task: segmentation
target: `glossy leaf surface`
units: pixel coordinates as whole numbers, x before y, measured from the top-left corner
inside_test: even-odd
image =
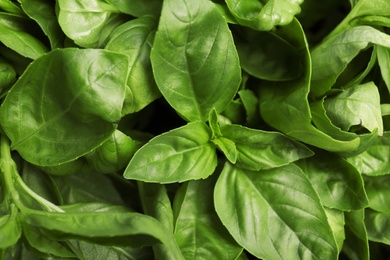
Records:
[[[217,164],[217,158],[214,144],[210,142],[211,135],[211,131],[204,123],[198,122],[192,122],[184,126],[158,136],[149,141],[147,144],[139,149],[131,160],[124,173],[124,177],[128,179],[143,180],[141,181],[164,183],[181,182],[189,180],[200,179],[206,178],[212,174]]]
[[[28,161],[41,166],[55,165],[73,160],[89,152],[98,146],[108,138],[116,127],[114,122],[120,118],[124,99],[125,85],[127,73],[127,58],[123,55],[101,50],[93,50],[65,49],[53,51],[32,63],[7,96],[0,110],[0,121],[4,130],[10,137],[12,144],[12,148],[17,150]],[[51,68],[51,74],[45,73],[47,67]],[[57,78],[62,78],[61,82]]]
[[[238,57],[231,33],[223,17],[214,5],[207,0],[169,0],[164,2],[158,28],[152,49],[151,58],[155,79],[160,90],[164,97],[177,112],[189,121],[201,120],[206,121],[211,110],[215,108],[217,112],[221,112],[233,98],[238,88],[241,77]]]
[[[236,241],[252,254],[259,258],[274,259],[320,258],[336,259],[337,253],[337,246],[323,208],[310,182],[301,170],[296,166],[292,165],[256,172],[248,171],[237,168],[227,163],[216,185],[214,193],[215,207],[219,217]],[[233,203],[225,203],[227,199]],[[279,196],[273,196],[276,192]]]

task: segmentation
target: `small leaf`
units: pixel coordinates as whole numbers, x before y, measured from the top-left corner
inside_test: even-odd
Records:
[[[206,124],[199,122],[192,122],[184,126],[158,136],[149,141],[148,143],[139,149],[131,160],[124,173],[124,178],[139,180],[147,182],[169,183],[206,178],[213,173],[217,163],[217,158],[214,144],[210,142],[211,136],[211,132]]]
[[[141,143],[134,140],[130,137],[118,130],[115,130],[111,137],[107,140],[100,146],[90,153],[85,156],[86,160],[98,171],[102,173],[113,173],[125,168],[134,154],[141,145]]]
[[[367,129],[368,131],[373,132],[378,128],[378,134],[379,136],[383,135],[383,125],[380,106],[380,98],[378,89],[372,81],[361,85],[356,85],[349,88],[337,95],[326,98],[324,104],[327,114],[334,124],[342,129],[342,130],[347,131],[353,126],[361,126]]]
[[[313,155],[313,152],[311,151],[305,146],[289,138],[278,132],[270,132],[254,129],[247,128],[239,125],[235,125],[226,125],[221,128],[221,132],[224,138],[231,141],[235,144],[235,148],[237,155],[237,161],[234,165],[250,170],[259,170],[272,168],[288,164],[291,162]]]
[[[310,182],[301,170],[292,164],[286,166],[258,172],[254,172],[237,168],[227,162],[217,182],[214,193],[214,202],[217,213],[222,222],[236,241],[252,254],[259,258],[270,259],[336,259],[338,254],[337,246],[331,228],[328,223],[325,212],[317,195]]]
[[[0,250],[7,249],[7,248],[12,246],[17,243],[22,234],[22,231],[21,224],[17,216],[17,209],[15,205],[11,204],[11,214],[2,215],[0,218]]]
[[[211,110],[215,108],[218,114],[231,102],[237,92],[241,79],[241,71],[238,57],[231,33],[225,20],[214,4],[207,0],[166,0],[163,4],[158,30],[155,37],[151,54],[152,65],[156,82],[162,94],[171,106],[188,121],[206,121]]]

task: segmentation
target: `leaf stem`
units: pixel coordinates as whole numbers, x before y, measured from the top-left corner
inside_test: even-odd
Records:
[[[12,200],[19,209],[25,209],[29,208],[25,206],[21,200],[19,192],[15,187],[15,184],[21,187],[21,191],[24,192],[36,201],[50,212],[66,212],[60,208],[42,197],[29,188],[24,182],[20,176],[17,170],[16,165],[14,161],[11,156],[10,149],[9,140],[6,136],[2,135],[0,137],[1,167],[1,170],[3,175],[5,186],[6,191],[6,195],[10,196]]]

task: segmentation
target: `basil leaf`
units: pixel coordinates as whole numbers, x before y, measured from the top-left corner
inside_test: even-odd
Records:
[[[385,175],[383,176],[374,176],[376,177],[366,176],[364,178],[365,187],[367,194],[370,208],[374,210],[382,212],[390,215],[389,195],[390,193],[389,189],[389,185],[390,175]]]
[[[371,27],[367,26],[357,26],[332,37],[323,42],[319,45],[311,52],[313,71],[311,81],[311,85],[310,94],[316,97],[320,97],[330,90],[332,86],[336,81],[338,77],[352,60],[355,57],[364,49],[374,44],[386,47],[390,47],[389,40],[390,40],[390,36]]]
[[[328,219],[329,224],[332,229],[337,245],[339,250],[337,251],[341,252],[345,238],[345,233],[344,229],[345,221],[344,216],[344,212],[339,210],[327,208],[325,206],[325,212]]]
[[[25,160],[37,165],[46,166],[59,164],[71,161],[91,151],[106,140],[116,128],[115,121],[121,118],[125,91],[125,82],[127,75],[127,59],[124,55],[103,50],[83,49],[74,49],[68,48],[55,50],[46,55],[41,57],[31,64],[23,75],[8,94],[0,109],[0,122],[11,141],[12,149],[16,149]],[[46,73],[47,67],[51,67],[51,74]]]
[[[361,209],[368,206],[368,201],[362,178],[359,172],[343,158],[333,154],[323,152],[319,152],[314,156],[297,162],[297,164],[309,178],[320,198],[324,206],[346,211]]]
[[[364,221],[365,217],[365,210],[356,210],[358,211],[345,212],[346,227],[345,227],[346,239],[343,246],[343,252],[351,259],[362,259],[366,260],[370,259],[369,244],[367,232]]]
[[[0,250],[3,250],[8,248],[12,246],[17,243],[17,242],[20,238],[22,234],[22,231],[21,224],[18,217],[18,213],[15,205],[11,204],[10,207],[11,207],[10,211],[11,214],[2,215],[0,218]]]
[[[204,123],[198,122],[193,122],[186,125],[155,137],[137,151],[124,172],[124,177],[128,179],[132,179],[150,182],[169,183],[206,178],[213,173],[217,163],[217,157],[215,151],[215,147],[210,141],[211,135],[211,131]]]
[[[252,129],[237,125],[232,124],[230,125],[226,125],[221,128],[221,132],[223,137],[234,142],[237,153],[237,160],[235,165],[242,168],[250,170],[255,170],[268,169],[288,164],[291,162],[314,155],[308,148],[298,142],[294,141],[280,133],[276,132],[268,132],[260,130]]]
[[[213,205],[213,191],[216,178],[211,177],[204,180],[186,182],[177,192],[174,200],[175,222],[175,237],[177,241],[185,259],[208,259],[212,258],[223,259],[236,259],[238,255],[242,252],[242,247],[238,246],[237,244],[229,234],[218,218]]]
[[[102,173],[113,173],[125,168],[134,154],[141,145],[141,143],[134,140],[130,137],[118,130],[115,130],[111,137],[107,140],[100,146],[90,153],[85,156],[86,160],[98,171]]]
[[[125,18],[119,14],[119,10],[115,7],[105,1],[101,0],[60,0],[56,2],[58,22],[64,34],[75,42],[78,46],[89,48],[96,48],[103,47],[111,31],[125,21]]]
[[[215,6],[209,0],[168,0],[164,2],[157,33],[152,47],[151,58],[155,79],[162,94],[171,106],[188,121],[206,121],[211,110],[215,108],[218,114],[228,105],[235,95],[241,79],[238,56],[236,51],[231,33],[224,19]]]
[[[390,172],[389,167],[388,169],[390,154],[390,146],[389,148],[390,141],[389,136],[390,138],[390,132],[384,132],[384,135],[381,137],[374,143],[369,147],[364,152],[352,157],[348,158],[347,157],[347,161],[354,165],[358,169],[360,173],[372,176],[377,176],[389,174]]]
[[[161,11],[163,1],[159,0],[136,0],[132,1],[120,0],[107,0],[107,3],[108,2],[117,8],[121,12],[132,15],[132,16],[139,17],[150,14],[157,15],[159,15]]]
[[[263,5],[262,1],[258,1],[252,0],[243,2],[236,0],[226,0],[228,7],[239,23],[250,27],[256,30],[263,30],[267,31],[272,29],[276,26],[281,25],[286,25],[290,23],[293,19],[295,15],[299,13],[301,9],[299,5],[304,1],[300,0],[296,1],[288,0],[272,0],[268,1]]]
[[[334,124],[342,129],[342,130],[347,131],[353,126],[359,125],[371,132],[378,130],[378,135],[383,135],[383,125],[380,106],[380,99],[378,89],[372,81],[365,84],[352,86],[336,96],[329,97],[325,100],[324,104],[327,114]]]
[[[47,52],[48,52],[48,48],[39,40],[38,40],[37,36],[31,33],[35,28],[35,26],[28,23],[28,20],[24,17],[17,15],[5,13],[0,13],[0,40],[4,45],[13,50],[19,54],[25,57],[32,59],[36,59]]]
[[[286,166],[258,172],[254,172],[237,168],[227,162],[217,182],[214,193],[214,205],[219,217],[236,241],[252,254],[259,258],[272,259],[276,257],[281,258],[293,258],[298,259],[303,258],[336,259],[338,254],[337,246],[331,228],[328,223],[324,209],[310,182],[301,170],[292,164]],[[225,203],[229,200],[233,203]]]
[[[390,215],[385,213],[376,211],[369,208],[365,210],[365,223],[367,230],[368,237],[370,241],[378,242],[390,245],[390,231],[389,227],[390,221]]]
[[[29,225],[23,224],[23,233],[27,240],[29,245],[40,252],[46,254],[64,258],[74,258],[75,254],[73,253],[58,241],[53,240],[46,238],[39,229]]]
[[[55,11],[55,4],[47,0],[21,0],[20,2],[24,12],[32,19],[34,20],[39,24],[43,31],[48,37],[50,41],[50,45],[52,49],[61,48],[63,44],[62,44],[65,37],[58,23],[57,18]]]
[[[283,81],[297,78],[304,72],[301,63],[300,56],[297,50],[290,44],[273,33],[269,32],[260,32],[249,29],[245,31],[241,30],[239,36],[235,42],[237,46],[237,50],[239,55],[242,68],[249,74],[257,78],[272,81]]]
[[[139,111],[156,99],[161,96],[154,79],[150,59],[150,52],[154,37],[155,31],[157,27],[157,20],[149,15],[144,17],[138,18],[125,23],[119,26],[111,33],[110,38],[105,47],[106,49],[126,54],[129,58],[129,62],[130,70],[126,90],[126,97],[123,110],[123,114],[133,113]]]

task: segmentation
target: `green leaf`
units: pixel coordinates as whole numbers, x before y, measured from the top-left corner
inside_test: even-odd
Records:
[[[264,5],[261,3],[265,1],[250,0],[251,1],[225,0],[230,10],[240,24],[248,26],[256,30],[261,30],[268,31],[279,25],[283,26],[289,24],[293,19],[296,14],[300,13],[301,10],[299,5],[304,1],[302,0],[272,0],[266,1]]]
[[[278,132],[270,132],[254,129],[247,128],[239,125],[232,125],[224,125],[221,129],[223,137],[234,142],[237,153],[237,161],[235,165],[242,168],[250,170],[255,170],[268,169],[288,164],[291,162],[313,155],[313,152],[311,151],[305,146],[289,138]]]
[[[389,245],[390,245],[390,215],[382,212],[375,211],[369,208],[368,207],[365,211],[365,224],[367,229],[368,239],[371,241],[383,243]]]
[[[339,210],[333,209],[325,208],[325,212],[327,216],[329,224],[332,229],[338,248],[340,253],[342,249],[345,238],[345,233],[344,229],[345,221],[344,216],[344,212]]]
[[[131,259],[142,260],[146,260],[153,259],[153,251],[148,247],[139,248],[112,246],[107,246],[91,243],[84,241],[74,240],[70,240],[66,242],[70,248],[71,247],[79,259],[113,259],[124,260]]]
[[[347,211],[361,209],[368,206],[368,199],[364,187],[362,177],[358,171],[344,159],[334,154],[323,152],[319,152],[314,156],[297,162],[297,164],[309,178],[320,198],[323,205],[327,207]]]
[[[382,77],[386,85],[389,92],[390,92],[390,48],[383,47],[381,46],[377,46],[376,51],[377,51],[378,61]]]
[[[390,175],[386,175],[382,176],[374,176],[376,177],[366,176],[364,177],[365,189],[367,193],[370,208],[377,211],[390,215],[390,179]]]
[[[136,17],[139,17],[150,14],[155,15],[159,15],[161,11],[163,1],[159,0],[136,0],[132,1],[122,0],[107,0],[107,3],[108,2],[117,8],[121,12],[129,14]]]
[[[320,44],[311,52],[313,71],[312,76],[310,94],[316,97],[321,97],[329,91],[340,75],[351,61],[355,57],[364,49],[373,45],[374,44],[386,47],[390,47],[390,36],[372,27],[366,26],[358,26],[345,31],[328,39]]]
[[[115,130],[111,137],[107,140],[100,146],[90,153],[85,156],[86,160],[98,171],[102,173],[114,173],[126,167],[132,157],[137,150],[141,145],[141,143],[132,139],[132,138],[126,135],[119,130]]]
[[[245,109],[246,113],[246,120],[245,125],[247,126],[256,128],[260,123],[260,114],[258,109],[259,105],[259,101],[258,98],[255,93],[251,90],[247,89],[243,89],[238,92],[241,101]]]
[[[230,31],[225,20],[213,3],[207,0],[168,0],[164,2],[158,29],[155,38],[151,54],[151,59],[155,78],[160,91],[171,106],[188,121],[207,121],[210,111],[215,108],[218,114],[230,103],[237,91],[241,80],[241,72],[238,57]]]
[[[37,228],[25,224],[23,227],[23,233],[27,240],[29,245],[40,252],[45,254],[52,255],[57,257],[66,258],[74,258],[75,254],[73,253],[58,241],[52,240],[48,238]]]
[[[46,53],[48,49],[37,37],[34,33],[35,26],[29,22],[29,20],[24,17],[16,15],[0,12],[0,40],[4,45],[25,57],[33,59],[36,59]]]
[[[115,122],[121,118],[125,91],[125,83],[127,76],[127,56],[103,50],[83,49],[74,49],[68,48],[55,50],[31,63],[23,75],[8,94],[0,109],[0,121],[3,129],[11,141],[12,149],[16,149],[24,159],[36,165],[47,166],[55,165],[71,161],[91,151],[109,138],[116,127]],[[46,73],[49,66],[51,73]]]
[[[22,233],[21,224],[19,220],[17,209],[15,205],[11,204],[10,214],[0,216],[0,249],[3,250],[16,244],[17,242],[20,238]]]
[[[270,259],[307,259],[311,258],[324,259],[336,259],[338,254],[337,246],[331,228],[328,223],[324,209],[311,183],[300,169],[292,164],[286,166],[258,172],[254,172],[237,168],[227,163],[217,182],[214,193],[214,202],[216,210],[222,222],[236,241],[252,254],[259,258]]]
[[[329,151],[338,152],[351,152],[356,150],[360,144],[359,137],[348,141],[335,139],[316,128],[312,125],[311,114],[308,98],[310,85],[311,69],[311,61],[305,36],[302,28],[298,21],[294,20],[290,25],[280,28],[277,32],[278,35],[289,42],[294,43],[294,47],[299,51],[302,58],[304,73],[300,78],[291,81],[283,82],[263,82],[260,88],[259,95],[260,113],[265,122],[287,135],[305,143],[316,146]]]
[[[172,207],[170,199],[168,195],[166,187],[163,185],[151,183],[139,182],[138,183],[143,210],[146,214],[155,218],[160,222],[167,231],[173,234],[174,230],[174,220]],[[169,249],[163,245],[153,245],[153,250],[156,256],[156,257],[168,259],[175,259],[175,257]],[[183,259],[185,257],[181,256]]]
[[[364,210],[356,210],[358,211],[344,212],[346,225],[345,227],[346,239],[343,246],[343,252],[352,260],[370,260],[369,246],[367,232],[364,221],[365,217]]]
[[[164,230],[159,222],[153,218],[139,213],[129,212],[118,212],[114,211],[92,212],[59,213],[28,210],[23,213],[22,219],[25,223],[49,232],[51,237],[59,240],[80,239],[100,244],[115,246],[138,246],[153,245],[160,242],[164,243],[177,254],[178,250],[172,247],[173,236],[166,232]]]
[[[238,52],[242,68],[251,75],[257,78],[272,81],[283,81],[298,78],[303,73],[303,69],[301,65],[301,58],[297,50],[290,44],[273,33],[271,32],[262,32],[246,29],[248,30],[242,30],[241,28],[239,36],[235,38]]]
[[[378,138],[378,140],[373,144],[364,152],[353,157],[347,158],[348,162],[352,164],[358,169],[360,173],[367,175],[374,176],[385,175],[390,173],[389,167],[390,155],[390,132],[384,132],[383,136]]]
[[[0,94],[9,87],[16,81],[16,72],[15,70],[9,62],[4,59],[0,57]]]
[[[21,0],[20,2],[24,12],[32,19],[36,21],[40,26],[45,34],[49,37],[50,43],[52,49],[59,48],[63,46],[64,35],[58,23],[57,18],[55,11],[55,4],[50,1],[46,0]]]
[[[129,21],[119,26],[111,33],[110,38],[105,48],[109,50],[124,53],[129,57],[129,62],[130,70],[127,82],[126,97],[123,110],[123,114],[133,113],[142,109],[161,95],[155,82],[153,75],[150,59],[150,52],[158,22],[156,19],[150,16],[146,16]]]
[[[236,259],[243,249],[234,241],[220,221],[215,211],[213,204],[213,192],[216,179],[211,177],[205,180],[201,180],[186,182],[177,192],[174,200],[175,222],[175,237],[177,241],[185,259]]]
[[[217,158],[214,144],[210,142],[211,132],[207,125],[201,122],[193,122],[160,135],[152,139],[145,145],[139,149],[131,160],[124,173],[124,178],[152,182],[165,183],[182,182],[189,180],[201,179],[206,178],[213,173],[217,163]]]
[[[89,48],[89,47],[94,48],[103,47],[105,42],[111,31],[119,25],[126,21],[124,17],[119,14],[119,10],[115,7],[102,0],[60,0],[56,2],[57,6],[57,15],[59,24],[63,32],[79,46]]]
[[[377,129],[380,136],[383,135],[383,125],[380,104],[380,96],[377,88],[373,82],[368,82],[368,83],[353,86],[334,96],[329,97],[325,100],[324,105],[327,114],[333,123],[344,131],[348,131],[353,126],[361,126],[367,129],[368,131],[373,132]]]

